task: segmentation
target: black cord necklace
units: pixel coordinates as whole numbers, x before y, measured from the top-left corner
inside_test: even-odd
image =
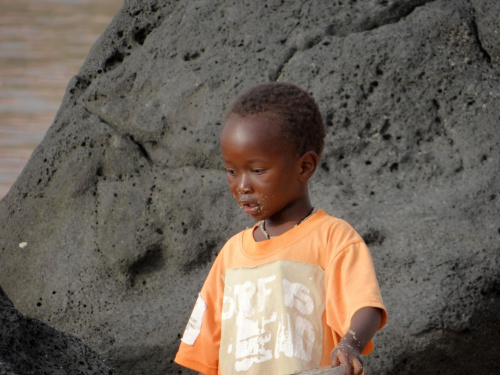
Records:
[[[260,226],[261,230],[266,238],[267,239],[275,238],[273,237],[275,236],[271,237],[265,228],[265,220],[262,220],[260,224]],[[305,220],[309,217],[315,212],[315,208],[313,207],[306,216],[299,220],[294,226],[295,227],[302,223]]]

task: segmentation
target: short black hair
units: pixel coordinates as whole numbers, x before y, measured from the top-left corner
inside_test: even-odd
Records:
[[[324,139],[326,135],[326,129],[318,105],[311,95],[303,89],[293,84],[272,82],[258,85],[245,92],[236,99],[227,115],[234,114],[244,117],[262,114],[270,115],[280,121],[280,132],[284,139],[288,141],[298,155],[302,155],[309,151],[313,151],[320,157],[324,147]]]

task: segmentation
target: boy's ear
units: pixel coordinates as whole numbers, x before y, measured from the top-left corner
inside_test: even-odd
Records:
[[[300,157],[298,163],[300,170],[299,177],[299,181],[306,183],[314,174],[319,162],[319,158],[317,154],[313,151],[308,151]]]

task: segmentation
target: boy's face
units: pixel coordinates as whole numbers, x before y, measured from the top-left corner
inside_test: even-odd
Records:
[[[230,189],[233,196],[242,209],[256,220],[262,220],[281,213],[303,197],[307,192],[307,185],[300,181],[299,176],[301,170],[298,156],[294,153],[291,146],[279,138],[279,127],[274,120],[267,119],[265,114],[261,115],[243,117],[231,113],[224,126],[221,136],[221,151]]]

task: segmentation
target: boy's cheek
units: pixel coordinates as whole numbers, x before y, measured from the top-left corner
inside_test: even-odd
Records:
[[[237,203],[238,201],[238,196],[236,192],[230,187],[231,194],[233,198]]]
[[[229,178],[228,180],[228,186],[234,198],[236,199],[236,190],[234,182],[232,182]]]

